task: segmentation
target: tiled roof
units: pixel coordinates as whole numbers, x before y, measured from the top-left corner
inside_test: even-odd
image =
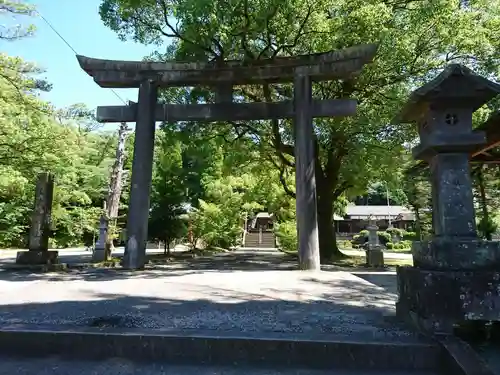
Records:
[[[366,218],[372,215],[376,218],[386,218],[389,216],[394,219],[400,215],[406,219],[413,217],[413,213],[407,207],[401,206],[388,206],[384,205],[380,206],[361,206],[351,205],[346,207],[346,218],[359,219]]]

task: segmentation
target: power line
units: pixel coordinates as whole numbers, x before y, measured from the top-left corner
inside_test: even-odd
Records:
[[[75,55],[78,55],[77,51],[73,48],[71,44],[64,38],[48,20],[38,11],[35,12],[40,16],[40,17],[49,27],[67,46],[67,47],[71,49]],[[127,103],[114,89],[110,88],[111,92],[122,102],[126,105],[127,105]]]

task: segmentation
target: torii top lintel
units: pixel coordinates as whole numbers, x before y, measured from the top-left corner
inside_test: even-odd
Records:
[[[371,45],[356,46],[336,51],[291,57],[280,57],[272,59],[248,62],[234,61],[225,61],[223,65],[215,63],[193,62],[157,62],[125,61],[97,59],[76,55],[81,68],[89,74],[99,86],[107,88],[131,88],[138,87],[144,80],[152,80],[160,86],[167,86],[171,87],[205,85],[212,86],[223,84],[239,85],[266,82],[290,82],[297,72],[308,75],[315,81],[347,78],[359,74],[364,65],[372,61],[377,51],[377,45]]]

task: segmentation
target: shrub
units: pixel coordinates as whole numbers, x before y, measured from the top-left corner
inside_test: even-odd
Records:
[[[490,236],[496,232],[498,228],[498,226],[490,217],[486,220],[483,216],[479,222],[477,228],[481,236],[481,237],[486,238]]]
[[[388,249],[392,249],[394,248],[394,244],[391,242],[387,242],[385,245],[386,248]]]
[[[403,238],[406,233],[407,233],[404,229],[396,228],[389,228],[385,231],[387,232],[391,234],[391,235],[395,235],[399,237],[399,238]]]
[[[412,243],[412,241],[404,240],[400,242],[395,244],[391,243],[391,247],[388,247],[386,244],[387,249],[402,250],[407,250],[411,249]]]
[[[356,248],[359,247],[367,242],[369,234],[368,230],[362,230],[358,234],[353,236],[352,245],[352,246]],[[390,233],[383,231],[378,231],[377,234],[379,238],[379,242],[384,246],[387,242],[391,242],[392,238]]]
[[[405,232],[402,238],[402,240],[407,241],[416,241],[418,240],[416,232]]]
[[[411,249],[413,241],[408,240],[404,240],[399,243],[398,244],[400,249]]]
[[[348,249],[353,248],[353,243],[349,240],[344,240],[342,241],[337,241],[337,246],[340,248],[344,249]]]
[[[298,245],[296,226],[296,222],[294,220],[290,220],[280,223],[276,223],[274,227],[274,232],[278,240],[278,245],[282,250],[286,251],[290,251],[294,252],[297,251]]]
[[[352,246],[355,248],[357,248],[362,245],[367,241],[368,237],[368,233],[364,234],[361,234],[361,231],[360,234],[356,235],[353,236],[352,242]]]
[[[378,231],[377,234],[379,238],[379,242],[383,245],[385,245],[389,242],[391,242],[392,238],[391,233],[384,231]]]

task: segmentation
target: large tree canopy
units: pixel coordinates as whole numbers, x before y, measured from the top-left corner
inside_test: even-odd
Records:
[[[332,224],[334,202],[342,195],[356,195],[366,189],[367,184],[374,180],[391,181],[394,177],[392,171],[402,150],[403,143],[414,139],[413,129],[392,124],[392,120],[412,89],[450,62],[460,62],[489,74],[497,74],[500,33],[499,21],[500,3],[482,0],[463,2],[452,0],[424,1],[402,0],[316,0],[174,0],[103,0],[100,9],[103,21],[123,38],[130,38],[145,44],[161,45],[166,52],[155,54],[154,59],[174,58],[181,60],[223,61],[229,59],[252,60],[324,51],[375,42],[380,46],[375,61],[367,66],[358,78],[316,84],[313,93],[318,98],[355,97],[359,102],[357,116],[343,119],[323,119],[315,121],[316,147],[316,171],[321,254],[323,258],[337,254]],[[260,142],[263,157],[272,162],[283,175],[291,173],[293,165],[293,138],[289,121],[274,121],[248,124],[230,124],[236,135],[249,134]],[[269,101],[292,97],[289,85],[264,85],[257,87],[237,87],[237,94],[251,101]],[[293,189],[286,187],[288,193],[293,194]]]

